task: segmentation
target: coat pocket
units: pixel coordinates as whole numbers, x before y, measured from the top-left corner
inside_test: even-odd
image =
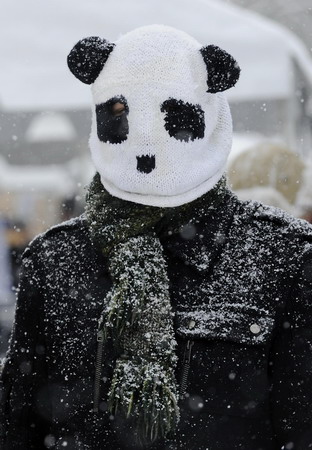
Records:
[[[233,416],[244,418],[263,418],[268,417],[270,384],[268,372],[269,365],[268,352],[274,328],[274,318],[268,314],[264,315],[262,311],[249,310],[245,308],[243,313],[229,316],[213,311],[209,312],[200,310],[184,312],[176,315],[178,335],[182,338],[194,342],[189,367],[187,384],[185,390],[188,395],[184,401],[185,411],[194,414],[207,413],[216,416],[228,417]],[[181,381],[184,376],[180,376]]]
[[[176,314],[176,328],[178,336],[191,340],[200,339],[230,341],[246,345],[264,345],[271,339],[275,321],[272,312],[264,308],[260,308],[240,303],[234,304],[223,304],[210,308],[205,305],[201,308],[191,310],[179,311]]]

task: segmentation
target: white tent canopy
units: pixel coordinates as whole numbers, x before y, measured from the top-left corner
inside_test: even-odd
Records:
[[[292,84],[292,58],[296,60],[308,78],[312,81],[312,64],[307,51],[293,34],[280,26],[255,14],[216,0],[100,0],[55,0],[51,1],[31,0],[2,0],[0,19],[0,57],[2,68],[0,72],[0,108],[7,110],[38,109],[69,107],[84,107],[90,105],[90,95],[88,87],[75,80],[67,68],[66,57],[71,48],[80,38],[92,35],[97,35],[114,41],[122,34],[138,26],[155,23],[167,24],[182,29],[195,37],[203,44],[216,44],[230,52],[238,61],[242,69],[241,79],[236,88],[229,92],[229,98],[233,100],[283,98],[288,97]]]
[[[43,194],[49,192],[56,196],[62,196],[64,197],[73,195],[75,193],[76,187],[73,180],[68,175],[68,168],[65,166],[61,166],[57,165],[44,167],[28,166],[11,166],[4,158],[0,156],[0,191],[9,193],[24,192],[31,192]]]

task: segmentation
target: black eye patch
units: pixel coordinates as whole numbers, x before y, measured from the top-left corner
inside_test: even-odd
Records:
[[[199,105],[195,105],[181,100],[177,100],[173,98],[170,98],[161,104],[161,112],[165,112],[165,128],[171,137],[181,141],[193,141],[196,139],[200,139],[204,137],[205,127],[205,121],[204,112]]]
[[[122,96],[117,96],[119,97],[114,97],[106,102],[98,105],[96,105],[96,112],[97,134],[100,141],[104,142],[108,142],[114,144],[119,144],[126,140],[129,132],[128,118],[129,108],[126,99]],[[114,109],[114,105],[117,103],[124,105],[124,109],[118,112]]]

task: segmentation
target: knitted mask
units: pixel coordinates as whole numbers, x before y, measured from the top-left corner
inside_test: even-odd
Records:
[[[121,199],[152,206],[165,207],[175,207],[192,201],[209,191],[220,179],[224,171],[232,140],[232,122],[228,104],[223,91],[235,85],[240,69],[235,61],[228,53],[213,45],[203,47],[194,39],[185,33],[166,26],[153,25],[140,28],[126,34],[114,44],[97,37],[89,37],[78,42],[68,56],[68,65],[73,74],[84,83],[91,84],[94,103],[90,145],[93,161],[104,186],[110,194]]]

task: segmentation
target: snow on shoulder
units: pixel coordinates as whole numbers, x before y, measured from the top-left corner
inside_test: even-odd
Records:
[[[295,217],[283,210],[277,207],[265,205],[256,201],[249,201],[241,202],[248,207],[253,209],[253,218],[258,221],[270,222],[275,225],[281,228],[280,231],[283,234],[290,234],[299,237],[301,234],[304,239],[312,240],[312,226],[306,220],[300,219]]]

